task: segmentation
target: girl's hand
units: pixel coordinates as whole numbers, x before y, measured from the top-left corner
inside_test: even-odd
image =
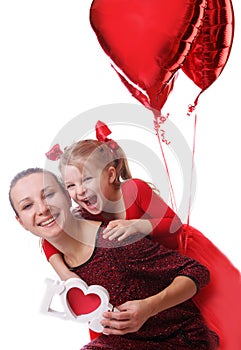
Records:
[[[141,219],[135,219],[131,220],[114,220],[109,222],[108,226],[104,229],[103,234],[103,238],[105,238],[111,240],[118,238],[118,241],[121,241],[132,235],[136,234],[140,234],[149,235],[152,230],[152,226],[149,220]]]
[[[117,335],[122,335],[138,331],[150,316],[148,304],[144,298],[143,300],[139,300],[129,301],[117,307],[120,312],[105,312],[103,315],[104,319],[100,323],[105,327],[103,331],[104,334],[108,335],[112,334]]]

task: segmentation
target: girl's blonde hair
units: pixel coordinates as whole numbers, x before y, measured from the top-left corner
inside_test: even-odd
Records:
[[[72,165],[76,167],[82,171],[84,166],[86,165],[86,161],[90,162],[96,165],[99,169],[104,170],[112,166],[116,169],[116,178],[114,184],[117,188],[120,187],[122,181],[132,178],[132,176],[129,167],[127,158],[123,150],[116,142],[112,140],[107,141],[100,141],[90,139],[92,140],[80,140],[65,148],[63,153],[60,158],[59,169],[62,174],[66,165]]]

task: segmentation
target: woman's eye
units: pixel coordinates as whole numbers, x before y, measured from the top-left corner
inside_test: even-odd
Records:
[[[26,210],[30,208],[31,208],[32,204],[30,202],[29,204],[25,204],[22,208],[22,210]]]

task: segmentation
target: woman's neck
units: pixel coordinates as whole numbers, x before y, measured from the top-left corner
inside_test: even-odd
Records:
[[[70,267],[74,267],[79,265],[83,263],[89,259],[92,254],[94,250],[97,233],[101,224],[100,222],[93,221],[81,219],[73,219],[71,225],[64,229],[62,235],[53,240],[52,239],[50,243],[56,247],[59,251],[63,253],[66,262]]]
[[[66,234],[76,240],[84,244],[89,245],[93,245],[95,244],[95,240],[96,234],[101,224],[101,222],[88,220],[80,218],[75,217],[71,215],[70,219],[65,221],[64,227],[63,228]]]

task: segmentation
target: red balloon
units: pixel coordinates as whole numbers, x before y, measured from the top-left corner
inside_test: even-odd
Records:
[[[223,70],[228,60],[232,45],[234,32],[234,14],[231,0],[207,0],[207,6],[204,17],[204,22],[199,35],[197,37],[183,65],[182,69],[187,76],[199,87],[202,89],[194,104],[196,105],[200,94],[210,86],[219,76]]]
[[[192,43],[199,32],[205,12],[206,0],[174,0],[170,1],[154,0],[93,0],[90,10],[90,22],[101,46],[105,52],[112,60],[119,69],[118,73],[122,81],[132,94],[136,98],[147,107],[160,111],[164,104],[173,86],[172,78],[183,63],[191,48]]]

